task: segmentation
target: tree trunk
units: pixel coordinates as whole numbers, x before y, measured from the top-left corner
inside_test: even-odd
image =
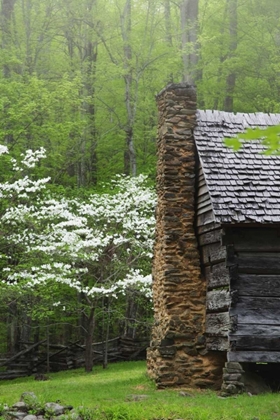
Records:
[[[13,302],[8,303],[8,307],[7,328],[7,352],[13,354],[13,353],[17,353],[20,349],[19,340],[19,336],[18,315],[18,309],[17,302],[15,301],[11,301]]]
[[[25,68],[28,74],[31,75],[34,71],[34,67],[32,49],[31,44],[32,46],[32,31],[31,27],[32,11],[32,4],[30,0],[25,1],[27,2],[22,2],[22,12],[24,21],[25,33]]]
[[[164,9],[165,29],[165,35],[166,43],[170,48],[171,49],[173,45],[172,32],[171,10],[170,4],[170,0],[165,0],[164,3]],[[170,73],[169,78],[169,82],[172,83],[173,81],[173,75],[174,74]]]
[[[103,301],[103,323],[102,327],[103,355],[103,369],[106,369],[108,364],[108,343],[109,339],[110,321],[110,302],[109,298],[104,298]]]
[[[165,26],[165,37],[166,41],[169,46],[172,46],[173,42],[172,37],[172,32],[171,27],[172,29],[171,15],[170,0],[165,0],[164,3],[164,8]]]
[[[136,158],[136,154],[134,144],[134,137],[133,128],[135,116],[135,98],[132,97],[133,83],[133,72],[131,60],[132,60],[131,35],[131,9],[132,7],[131,0],[126,0],[126,1],[123,13],[121,17],[121,29],[124,48],[124,64],[125,102],[127,114],[127,122],[124,130],[126,135],[125,141],[124,164],[124,170],[125,174],[135,176],[137,171]]]
[[[133,131],[133,127],[130,126],[125,129],[126,137],[126,149],[124,155],[124,172],[127,176],[128,175],[136,176],[137,169],[136,158],[136,154],[134,146]]]
[[[47,364],[46,368],[46,372],[49,373],[50,371],[50,337],[49,326],[49,322],[47,318],[46,334],[46,338],[47,340],[46,347],[47,357],[46,364]]]
[[[136,321],[137,317],[138,307],[137,299],[135,295],[135,292],[129,292],[131,293],[127,293],[126,304],[126,311],[125,332],[125,336],[134,339],[136,335],[137,324]]]
[[[228,5],[229,27],[230,40],[229,51],[229,58],[234,57],[236,51],[237,45],[237,27],[238,19],[237,12],[238,0],[227,0]],[[227,77],[226,82],[226,94],[224,104],[224,110],[229,112],[233,112],[233,97],[235,88],[236,80],[236,74],[234,70],[231,70]]]
[[[87,372],[91,372],[93,367],[93,349],[92,345],[93,341],[93,336],[95,324],[95,320],[94,316],[95,308],[91,307],[90,312],[87,318],[87,329],[85,341],[85,371]]]
[[[223,69],[224,63],[227,57],[226,56],[224,52],[225,34],[225,27],[224,22],[226,22],[228,14],[228,1],[225,5],[225,8],[223,14],[223,19],[222,21],[223,23],[221,27],[220,34],[221,35],[220,52],[219,65],[217,71],[217,84],[219,87],[223,79]],[[220,106],[222,106],[222,102],[224,101],[224,97],[221,97],[222,91],[221,93],[221,89],[219,89],[215,96],[214,102],[213,109],[220,109]]]
[[[82,187],[88,185],[96,184],[97,180],[97,157],[96,150],[97,142],[95,112],[94,100],[95,96],[95,90],[96,68],[98,53],[98,40],[96,36],[99,22],[95,20],[95,12],[96,0],[90,0],[77,7],[81,8],[84,7],[84,12],[83,19],[74,18],[76,11],[71,9],[70,5],[66,2],[66,13],[68,21],[65,25],[64,31],[71,70],[74,75],[75,63],[78,60],[81,69],[83,85],[81,91],[83,102],[81,113],[82,117],[85,121],[85,125],[81,135],[79,144],[77,146],[76,170],[77,180],[77,186]]]
[[[79,187],[96,183],[96,139],[95,116],[95,108],[93,103],[95,92],[94,86],[96,69],[97,55],[97,43],[91,41],[89,37],[84,48],[84,55],[83,59],[84,65],[84,89],[83,96],[86,98],[83,105],[83,113],[87,121],[87,124],[82,134],[81,143],[80,176]]]
[[[182,0],[180,7],[181,25],[181,30],[182,36],[181,40],[182,46],[183,74],[183,81],[184,81],[194,86],[196,78],[195,76],[198,59],[197,48],[198,12],[198,0]]]
[[[10,47],[11,41],[11,21],[12,15],[16,1],[17,0],[2,0],[1,15],[1,22],[2,44],[2,50],[4,50],[8,51]],[[9,65],[5,63],[4,62],[3,69],[3,75],[6,79],[10,77],[11,70]]]

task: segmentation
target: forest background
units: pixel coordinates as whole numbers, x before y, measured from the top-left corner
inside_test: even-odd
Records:
[[[108,294],[93,298],[92,287],[112,286],[112,272],[121,273],[117,280],[127,278],[140,269],[144,279],[149,274],[151,257],[152,215],[155,203],[150,187],[118,183],[105,188],[110,197],[130,191],[130,197],[143,194],[142,204],[133,202],[130,208],[137,212],[136,224],[124,229],[124,221],[116,217],[116,212],[122,213],[115,199],[113,207],[105,196],[108,208],[113,209],[106,222],[84,210],[89,206],[102,208],[103,184],[119,174],[130,176],[145,174],[151,186],[155,180],[157,111],[154,97],[167,83],[184,81],[197,85],[198,108],[242,112],[280,112],[279,96],[280,86],[280,2],[275,0],[82,0],[1,0],[0,107],[0,142],[8,148],[11,160],[4,159],[0,171],[2,187],[25,178],[34,189],[25,196],[14,187],[12,196],[2,195],[1,207],[2,303],[1,341],[6,343],[5,351],[13,352],[20,349],[21,344],[40,339],[52,323],[72,324],[67,332],[55,333],[65,340],[73,335],[72,325],[83,327],[85,341],[92,341],[94,326],[98,326],[95,338],[110,337],[108,325],[115,334],[129,329],[125,318],[133,321],[135,334],[135,319],[145,328],[152,321],[148,292],[141,298],[138,291],[118,303],[108,304]],[[58,236],[50,235],[50,226],[65,226],[79,240],[79,255],[73,254],[73,246],[66,241],[57,249]],[[92,250],[85,241],[89,232],[93,236],[102,231],[102,239],[107,238],[100,246],[94,264],[88,260]],[[48,179],[48,194],[55,194],[55,202],[47,201],[41,187],[34,186],[35,179]],[[68,293],[61,264],[70,263],[72,294]],[[27,159],[26,150],[42,150],[35,155],[36,167],[18,163]],[[138,243],[131,232],[143,220],[149,221],[150,233],[139,227]],[[52,278],[40,286],[34,283],[34,275],[46,279],[45,270],[52,270]],[[82,210],[87,220],[80,220],[83,232],[75,230],[69,221],[82,216]],[[87,270],[85,288],[79,289],[76,282],[83,270]],[[67,204],[67,216],[55,213],[53,209],[62,205]],[[60,312],[52,304],[52,310],[43,311],[55,295]],[[39,248],[43,233],[47,235],[48,251]],[[28,230],[32,233],[32,246],[29,238],[22,234]],[[22,293],[28,282],[32,292]],[[78,313],[87,318],[89,323],[84,322]],[[119,200],[130,201],[124,194]],[[15,285],[24,271],[25,276]],[[110,267],[106,273],[101,267]],[[146,199],[149,207],[142,206]]]
[[[18,155],[28,148],[46,147],[47,156],[42,169],[43,176],[51,176],[53,183],[70,187],[91,186],[100,181],[109,180],[117,173],[134,174],[145,173],[155,179],[155,145],[157,113],[154,97],[168,82],[193,81],[197,86],[199,108],[246,112],[279,112],[280,30],[280,3],[276,0],[84,0],[2,0],[1,21],[0,131],[2,141],[9,145],[10,153]]]

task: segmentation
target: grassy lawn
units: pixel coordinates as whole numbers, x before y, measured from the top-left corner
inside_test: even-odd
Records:
[[[233,398],[221,399],[215,392],[186,390],[188,395],[184,396],[180,395],[180,390],[156,390],[154,383],[147,378],[145,362],[126,362],[109,365],[107,371],[97,366],[92,373],[86,374],[82,369],[62,372],[49,375],[50,379],[46,381],[35,381],[33,377],[0,382],[0,403],[12,404],[19,400],[21,393],[25,391],[33,391],[42,403],[60,400],[61,404],[72,405],[76,408],[82,405],[87,413],[86,420],[94,419],[99,420],[172,420],[178,419],[191,420],[275,420],[280,419],[280,394],[275,393],[256,396],[243,395]],[[146,395],[145,399],[141,400],[142,395]],[[135,396],[139,395],[139,399]]]

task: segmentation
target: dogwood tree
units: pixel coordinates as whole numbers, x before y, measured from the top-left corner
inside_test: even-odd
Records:
[[[65,197],[53,192],[47,187],[49,178],[37,179],[32,178],[32,172],[39,160],[45,157],[45,150],[41,149],[34,152],[28,150],[19,162],[11,158],[12,169],[14,174],[11,180],[0,183],[0,199],[2,203],[1,225],[2,233],[1,259],[2,273],[2,287],[17,289],[21,293],[31,290],[51,294],[59,285],[76,290],[82,298],[82,307],[87,317],[86,352],[86,371],[92,370],[92,346],[95,311],[103,297],[116,298],[132,288],[136,288],[148,298],[151,298],[151,286],[150,263],[153,248],[155,194],[152,188],[147,187],[145,176],[132,178],[120,176],[113,180],[104,193],[93,193],[82,199]],[[56,308],[65,308],[65,301],[56,298],[52,305]],[[0,146],[1,155],[9,153],[6,146]]]

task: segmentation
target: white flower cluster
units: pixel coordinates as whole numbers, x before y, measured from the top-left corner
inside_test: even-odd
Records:
[[[112,194],[92,194],[88,200],[83,200],[49,197],[44,199],[39,193],[46,185],[48,178],[35,181],[26,176],[12,183],[0,184],[0,198],[13,193],[16,197],[4,213],[1,220],[2,227],[7,233],[7,241],[20,249],[23,266],[5,266],[1,280],[10,285],[22,284],[26,289],[53,282],[62,283],[86,294],[90,299],[99,296],[117,296],[124,293],[126,289],[134,287],[151,299],[151,275],[144,275],[139,268],[145,259],[145,267],[152,254],[155,221],[154,214],[156,199],[154,190],[145,186],[145,176],[130,178],[120,176],[112,182]],[[45,157],[45,151],[41,149],[36,152],[27,151],[22,162],[31,169],[40,158]],[[19,200],[23,197],[30,198],[23,203]],[[30,268],[25,268],[33,262]]]
[[[4,154],[8,154],[8,150],[7,146],[3,145],[0,144],[0,155]]]
[[[26,175],[23,178],[21,177],[13,182],[8,182],[0,183],[0,198],[12,198],[16,194],[18,198],[29,198],[29,193],[37,193],[44,189],[45,189],[47,183],[49,182],[50,178],[43,178],[36,181],[31,179]],[[13,170],[21,173],[25,167],[34,168],[37,162],[41,159],[46,157],[45,149],[42,148],[36,151],[29,150],[24,154],[22,154],[22,159],[19,163],[18,161],[12,158],[11,161]],[[8,153],[8,150],[6,146],[0,145],[0,156],[4,153]]]
[[[33,151],[29,149],[25,153],[20,155],[24,157],[23,158],[21,162],[24,165],[29,168],[34,168],[37,162],[41,159],[46,158],[46,150],[42,147],[38,150]]]
[[[131,269],[123,279],[117,281],[112,284],[105,287],[87,287],[82,290],[89,296],[93,296],[93,297],[97,295],[110,296],[117,298],[119,294],[125,295],[127,288],[134,288],[138,290],[149,299],[152,299],[152,287],[151,289],[152,282],[152,278],[151,274],[145,276],[141,274],[140,270],[135,270]]]
[[[35,193],[40,191],[45,188],[47,183],[49,182],[50,178],[43,178],[39,180],[35,181],[32,180],[26,176],[22,179],[20,179],[11,184],[7,182],[3,183],[0,183],[0,198],[4,197],[4,196],[8,197],[12,197],[14,195],[11,193],[16,193],[19,198],[28,198],[28,193]]]

